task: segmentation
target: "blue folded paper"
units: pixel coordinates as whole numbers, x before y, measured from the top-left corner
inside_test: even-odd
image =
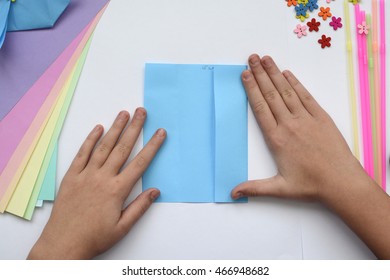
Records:
[[[7,31],[8,21],[8,16],[11,2],[7,0],[1,0],[0,3],[0,49],[3,44],[5,39],[5,35]]]
[[[53,27],[57,20],[69,4],[71,0],[19,0],[12,2],[9,0],[0,0],[0,47],[2,46],[7,31],[15,31],[48,28]]]
[[[235,201],[231,199],[230,192],[238,184],[247,180],[248,173],[247,136],[247,98],[240,79],[242,71],[247,67],[243,65],[208,65],[146,64],[144,105],[147,111],[148,115],[144,128],[144,145],[149,140],[158,128],[165,128],[168,134],[167,138],[160,151],[143,177],[143,190],[153,187],[160,188],[161,194],[157,201],[161,202],[246,202],[245,198]]]

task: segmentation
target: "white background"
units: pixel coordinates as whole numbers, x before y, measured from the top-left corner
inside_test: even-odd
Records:
[[[248,55],[255,53],[272,55],[282,69],[290,69],[295,73],[332,117],[348,142],[352,145],[352,136],[348,94],[344,29],[334,31],[321,19],[321,30],[319,34],[309,33],[307,37],[298,39],[292,31],[298,23],[291,8],[287,8],[285,1],[247,0],[160,0],[112,0],[97,28],[85,66],[60,139],[57,181],[59,185],[73,157],[89,131],[99,122],[108,128],[119,111],[125,109],[132,113],[135,109],[143,104],[144,63],[149,62],[222,64],[246,64]],[[249,204],[155,204],[125,238],[100,258],[115,259],[370,259],[374,257],[368,249],[344,224],[341,220],[320,204],[265,198],[249,199]],[[24,259],[38,237],[50,214],[51,204],[46,202],[43,208],[37,210],[31,223],[8,214],[0,216],[0,259]],[[259,179],[275,175],[275,165],[251,113],[249,111],[249,179]],[[323,33],[332,37],[332,47],[323,51],[317,41]],[[344,18],[342,0],[336,0],[330,4],[333,14]],[[142,191],[140,181],[128,201]],[[363,0],[364,7],[369,9],[370,0]],[[138,141],[135,152],[140,150],[142,141]],[[319,0],[319,5],[327,5],[325,0]],[[318,11],[310,15],[317,17]]]

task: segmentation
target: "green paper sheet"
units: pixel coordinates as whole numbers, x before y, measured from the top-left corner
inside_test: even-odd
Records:
[[[39,200],[50,201],[54,201],[55,195],[56,174],[57,162],[58,145],[56,142],[55,147],[53,153],[51,156],[47,170],[44,178],[42,184],[38,199]],[[44,164],[41,169],[42,169],[42,174],[44,171]]]

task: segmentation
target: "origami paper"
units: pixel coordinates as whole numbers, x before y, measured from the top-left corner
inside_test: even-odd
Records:
[[[46,174],[42,173],[44,172],[44,165],[45,163],[42,165],[40,173],[36,183],[35,184],[39,186],[40,176],[44,176],[41,186],[41,189],[39,193],[38,200],[49,201],[54,201],[55,197],[55,193],[56,187],[55,189],[56,179],[57,158],[58,154],[58,143],[56,143],[55,146],[54,151],[52,152],[46,172]],[[49,153],[47,153],[47,156],[49,156]],[[46,161],[46,157],[45,155],[45,159]],[[34,189],[35,191],[35,186]]]
[[[43,181],[47,172],[53,153],[57,154],[56,148],[59,137],[61,131],[79,79],[83,68],[92,39],[91,37],[84,49],[76,65],[63,90],[65,95],[63,103],[58,105],[58,116],[51,116],[51,119],[45,129],[44,133],[41,137],[40,142],[36,148],[30,160],[37,158],[38,160],[37,164],[32,164],[31,168],[25,170],[17,187],[17,191],[20,187],[23,191],[23,195],[14,194],[6,210],[7,211],[15,214],[22,213],[23,207],[11,208],[13,199],[23,206],[27,203],[23,216],[27,219],[31,219],[39,195],[42,187]],[[33,186],[30,198],[26,201],[24,199],[25,195],[31,188],[31,184]],[[50,194],[54,195],[55,191],[55,184],[52,184],[49,190]],[[47,132],[47,138],[43,139],[46,137],[45,132]]]
[[[8,24],[7,19],[10,8],[10,1],[0,1],[0,49],[3,44],[7,30],[7,26]]]
[[[43,176],[44,176],[43,180],[37,201],[35,207],[42,207],[45,200],[46,201],[54,201],[56,192],[56,179],[57,163],[58,147],[57,143],[55,149],[53,152],[46,172]],[[28,213],[30,204],[35,192],[35,185],[34,187],[34,191],[28,205],[25,213],[25,217],[30,215],[30,213]],[[43,169],[42,167],[39,176],[41,176],[41,172],[43,175]],[[31,218],[33,213],[35,208],[33,208],[31,213]],[[39,177],[35,184],[38,184]]]
[[[233,202],[230,196],[231,190],[238,184],[246,180],[248,172],[247,137],[247,101],[240,77],[246,66],[236,65],[188,65],[166,64],[146,64],[145,81],[145,104],[148,114],[144,129],[144,145],[150,139],[157,129],[162,127],[167,130],[168,136],[161,149],[143,177],[143,189],[154,187],[160,188],[161,194],[157,201],[162,202]]]
[[[32,193],[33,189],[35,183],[44,158],[54,130],[55,129],[56,121],[59,115],[64,102],[69,85],[69,81],[68,80],[61,92],[51,113],[47,118],[47,120],[31,155],[26,166],[19,166],[19,169],[23,170],[20,177],[14,177],[13,182],[17,182],[12,196],[7,205],[6,210],[8,212],[19,216],[23,216]],[[38,172],[35,172],[37,168]]]
[[[8,31],[12,31],[27,30],[36,29],[49,28],[53,27],[57,20],[69,4],[71,0],[33,0],[35,1],[27,0],[18,0],[13,2],[10,9],[8,17]]]
[[[17,183],[30,157],[47,122],[47,116],[51,114],[53,107],[52,105],[56,102],[58,95],[67,79],[70,72],[73,68],[93,30],[101,16],[103,12],[103,9],[96,17],[91,24],[91,28],[87,30],[83,38],[72,57],[66,66],[60,77],[56,82],[50,93],[40,108],[33,121],[27,130],[14,153],[12,155],[5,168],[0,176],[0,212],[4,211],[15,189]]]
[[[37,207],[42,207],[43,205],[43,200],[38,200],[36,206]]]
[[[72,0],[64,14],[60,18],[53,29],[45,30],[11,32],[7,34],[7,38],[0,52],[0,121],[4,118],[27,91],[77,36],[91,21],[106,4],[109,0]]]
[[[69,66],[67,72],[63,72],[64,68],[66,67],[75,51],[80,44],[90,26],[87,26],[73,41],[67,48],[33,86],[28,91],[18,103],[2,121],[0,124],[0,138],[2,138],[2,148],[0,151],[0,175],[5,167],[25,133],[31,124],[40,108],[55,85],[60,88],[71,70],[72,66]],[[0,198],[2,193],[0,189]]]

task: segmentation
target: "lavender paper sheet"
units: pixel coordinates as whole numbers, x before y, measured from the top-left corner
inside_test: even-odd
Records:
[[[67,9],[57,22],[54,28],[41,30],[12,32],[7,34],[7,38],[0,52],[0,120],[2,120],[34,83],[55,60],[62,52],[82,30],[90,22],[109,0],[72,0]]]

